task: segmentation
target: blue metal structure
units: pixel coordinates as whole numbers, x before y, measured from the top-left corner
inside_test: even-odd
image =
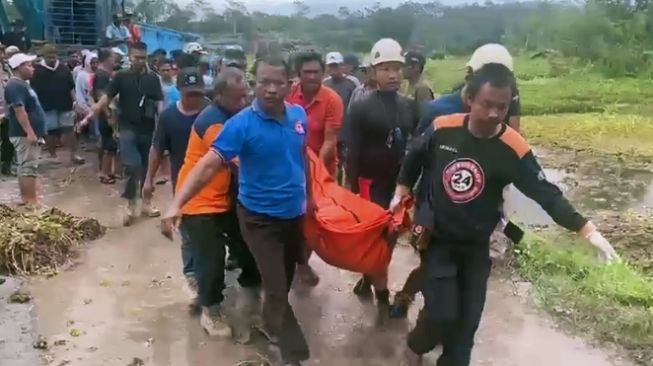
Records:
[[[111,23],[113,14],[121,14],[128,2],[119,0],[14,0],[13,4],[26,24],[28,33],[33,40],[45,40],[67,48],[76,47],[94,48],[103,44],[106,27]],[[176,49],[182,49],[185,43],[197,40],[200,36],[148,24],[139,24],[143,41],[148,44],[148,49],[153,50],[160,48],[169,52]],[[10,28],[3,2],[0,0],[0,24],[6,33]]]

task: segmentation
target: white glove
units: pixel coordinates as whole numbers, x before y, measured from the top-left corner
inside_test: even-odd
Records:
[[[595,230],[587,237],[588,241],[595,247],[600,250],[602,258],[608,263],[619,259],[619,257],[614,249],[607,239],[603,237],[601,233]]]
[[[389,210],[394,213],[395,212],[397,211],[400,206],[403,199],[403,197],[395,194],[392,199],[389,206]]]

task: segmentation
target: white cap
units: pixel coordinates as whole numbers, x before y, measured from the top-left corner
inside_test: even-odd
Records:
[[[125,56],[125,52],[121,50],[121,49],[117,47],[114,47],[111,49],[114,54],[118,54],[120,56]]]
[[[327,65],[334,64],[340,64],[344,63],[344,59],[343,55],[339,52],[329,52],[326,56],[326,63]]]
[[[513,71],[513,59],[508,50],[503,45],[490,43],[492,44],[486,44],[476,49],[467,64],[473,71],[477,71],[485,65],[487,64],[494,63],[503,65],[511,71]]]
[[[29,55],[22,53],[18,53],[11,56],[8,60],[9,66],[13,69],[15,69],[28,62],[32,62],[36,59],[36,55]]]
[[[12,55],[20,52],[20,49],[16,46],[12,46],[14,45],[10,46],[5,49],[5,53],[8,55]]]
[[[198,43],[196,42],[188,42],[184,47],[183,52],[187,54],[191,54],[195,52],[204,53],[203,47]]]
[[[371,53],[371,65],[375,66],[381,63],[388,62],[397,62],[404,63],[405,61],[404,57],[402,54],[402,49],[400,44],[396,40],[388,38],[384,38],[376,42],[372,48]]]

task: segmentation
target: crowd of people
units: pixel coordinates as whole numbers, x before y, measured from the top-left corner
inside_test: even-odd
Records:
[[[254,298],[262,288],[262,311],[252,306],[238,310],[251,313],[252,325],[280,350],[284,365],[299,365],[310,357],[309,347],[288,298],[296,272],[305,286],[317,286],[320,278],[309,264],[311,253],[303,235],[303,219],[320,208],[312,201],[307,176],[305,149],[311,149],[337,181],[361,197],[393,212],[411,197],[416,201],[412,240],[421,260],[391,304],[387,274],[364,274],[352,290],[359,297],[376,299],[379,319],[404,317],[416,293],[421,291],[425,302],[413,330],[407,336],[406,365],[420,365],[422,355],[439,345],[443,347],[438,366],[467,366],[484,305],[490,268],[489,240],[494,231],[505,232],[509,222],[502,210],[504,190],[511,184],[539,203],[558,224],[583,236],[610,261],[618,255],[588,219],[577,213],[555,185],[549,183],[519,128],[519,97],[510,53],[500,44],[488,44],[478,49],[466,65],[468,72],[459,89],[437,97],[423,74],[427,60],[418,50],[405,52],[396,40],[380,39],[363,60],[336,52],[300,52],[289,60],[279,55],[259,55],[253,66],[253,89],[247,79],[246,60],[224,60],[213,79],[201,44],[191,43],[170,59],[164,50],[151,51],[119,17],[106,31],[111,46],[94,51],[69,51],[67,60],[59,60],[55,46],[45,45],[37,57],[9,47],[2,49],[3,173],[9,174],[14,161],[23,205],[38,206],[36,184],[39,156],[43,149],[55,158],[59,144],[66,148],[71,164],[85,163],[78,153],[79,136],[99,137],[99,180],[106,185],[124,179],[125,225],[130,226],[139,216],[156,217],[161,215],[152,202],[159,176],[171,180],[174,197],[162,218],[161,231],[168,239],[180,232],[183,273],[197,295],[190,304],[200,315],[200,323],[210,336],[231,337],[232,329],[223,307],[226,270],[240,269],[238,284]]]

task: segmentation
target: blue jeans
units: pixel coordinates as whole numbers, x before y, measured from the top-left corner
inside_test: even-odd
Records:
[[[194,276],[195,272],[195,269],[193,257],[193,252],[190,237],[187,230],[182,223],[180,226],[180,233],[182,241],[181,250],[182,259],[183,265],[183,274],[186,276]]]
[[[120,158],[125,168],[126,179],[124,191],[122,197],[128,200],[134,200],[140,197],[141,192],[148,166],[149,151],[152,144],[153,132],[136,132],[130,129],[121,129],[119,139]]]

